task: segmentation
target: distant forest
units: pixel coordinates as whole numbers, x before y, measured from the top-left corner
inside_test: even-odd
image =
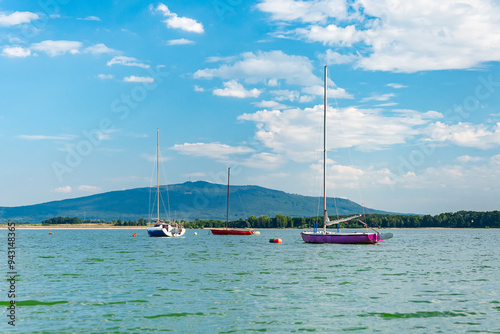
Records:
[[[358,218],[369,226],[375,228],[484,228],[500,228],[500,211],[484,212],[464,211],[460,211],[455,213],[443,213],[435,216],[427,215],[407,215],[385,214],[375,214]],[[256,217],[252,216],[245,221],[241,219],[237,221],[229,222],[229,227],[242,228],[311,228],[316,224],[322,226],[322,217],[313,217],[301,218],[284,216],[279,214],[272,218],[265,216]],[[222,227],[226,224],[218,220],[195,220],[195,221],[184,223],[185,228]],[[347,222],[341,223],[341,228],[361,228],[365,226],[356,219]],[[341,218],[348,217],[348,215],[338,217]],[[338,218],[329,216],[333,220]]]
[[[500,228],[500,211],[483,212],[467,211],[461,211],[453,213],[444,213],[437,215],[407,215],[385,214],[375,214],[358,218],[369,226],[375,228],[493,228]],[[316,224],[322,227],[322,217],[304,217],[300,218],[287,216],[279,214],[272,218],[264,215],[259,217],[251,216],[245,220],[241,219],[229,222],[229,227],[238,228],[311,228]],[[116,226],[147,226],[147,220],[141,218],[137,221],[123,221],[119,219],[108,222],[104,220],[87,220],[83,221],[75,217],[56,217],[42,221],[42,225],[73,224],[110,224]],[[210,228],[225,227],[225,221],[217,220],[196,220],[189,222],[185,221],[181,221],[186,228]],[[341,228],[361,228],[365,226],[356,219],[347,222],[341,223]],[[331,215],[330,219],[338,219]],[[348,217],[346,216],[340,216],[339,218]]]

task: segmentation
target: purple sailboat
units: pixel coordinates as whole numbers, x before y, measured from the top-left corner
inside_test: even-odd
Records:
[[[346,218],[330,221],[328,215],[326,207],[326,151],[326,126],[327,104],[327,66],[325,66],[324,71],[324,132],[323,177],[323,211],[324,215],[323,220],[324,222],[322,230],[315,229],[313,232],[303,231],[301,234],[303,241],[307,243],[324,243],[347,244],[372,244],[377,243],[384,239],[388,239],[392,237],[392,233],[380,233],[373,229],[374,233],[370,232],[357,232],[345,233],[341,232],[339,227],[341,222],[348,221],[359,217],[362,215],[357,215]],[[337,232],[331,232],[326,230],[326,226],[337,224]]]

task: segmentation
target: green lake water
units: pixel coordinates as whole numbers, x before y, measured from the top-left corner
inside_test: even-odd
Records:
[[[8,325],[7,309],[8,303],[7,230],[0,230],[0,261],[2,269],[0,333],[151,333],[162,332],[185,333],[315,332],[402,333],[500,333],[500,230],[432,229],[393,229],[394,238],[375,245],[357,245],[307,244],[302,242],[299,230],[261,230],[259,236],[213,236],[206,230],[188,230],[183,238],[149,238],[145,230],[51,230],[17,230],[16,235],[16,327]],[[282,238],[283,244],[269,244],[269,238]]]

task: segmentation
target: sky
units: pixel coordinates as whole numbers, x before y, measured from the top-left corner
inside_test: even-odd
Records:
[[[256,185],[301,195],[322,196],[323,96],[324,66],[328,66],[327,159],[327,196],[347,198],[369,208],[402,213],[434,214],[464,210],[487,211],[500,209],[500,2],[481,0],[406,1],[400,0],[281,0],[150,1],[0,0],[0,186],[0,206],[20,206],[153,185],[156,131],[159,127],[162,164],[162,183],[174,184],[198,180],[226,184],[227,168],[231,165],[231,185]]]

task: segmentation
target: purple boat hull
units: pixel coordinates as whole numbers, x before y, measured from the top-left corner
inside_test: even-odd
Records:
[[[346,244],[373,244],[377,243],[381,241],[380,235],[376,233],[338,233],[326,232],[326,234],[322,232],[305,232],[304,230],[301,234],[303,241],[309,243],[323,243]]]

